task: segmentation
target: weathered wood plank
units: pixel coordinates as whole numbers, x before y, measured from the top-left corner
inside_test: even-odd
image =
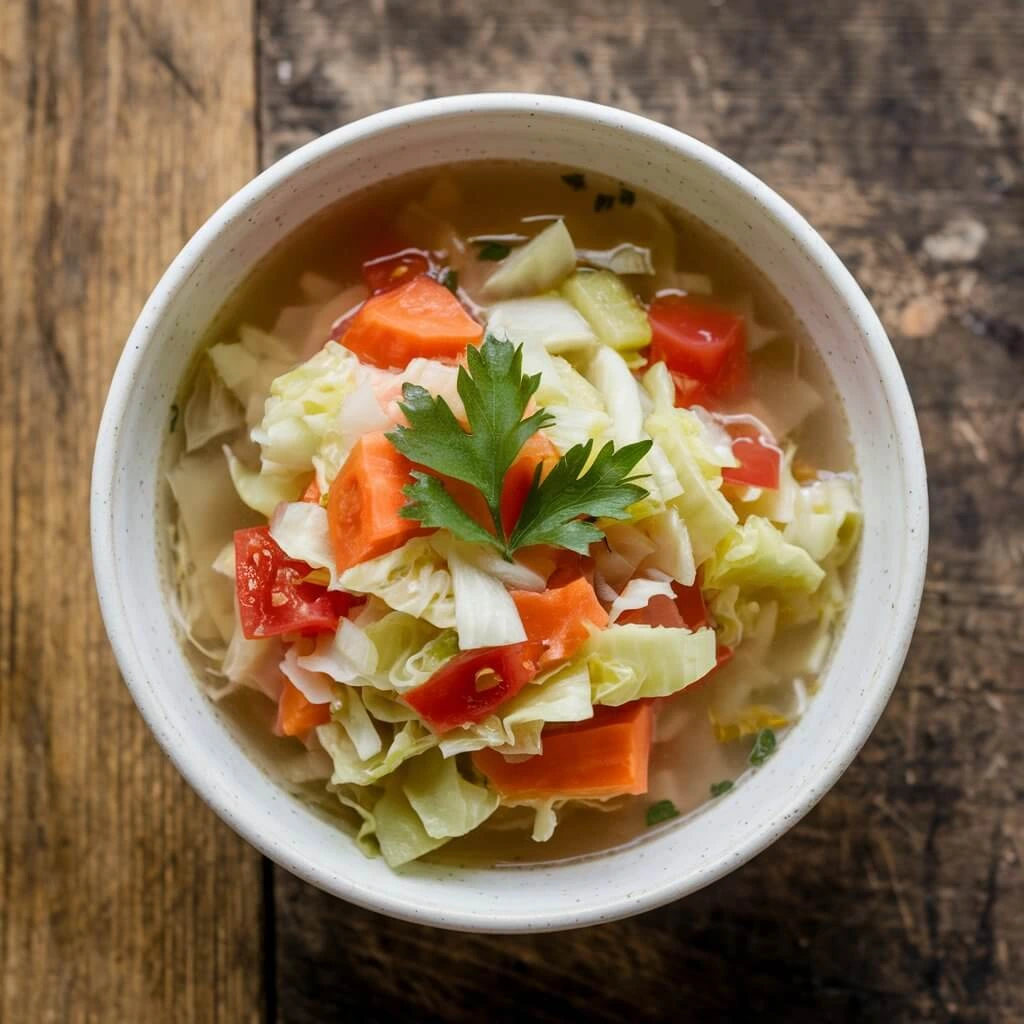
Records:
[[[120,681],[100,620],[91,578],[88,536],[89,468],[102,401],[124,339],[150,288],[188,234],[255,169],[252,7],[248,0],[219,0],[201,5],[112,0],[79,3],[11,1],[0,5],[0,551],[0,1021],[243,1021],[261,1016],[261,859],[207,811],[159,751]]]
[[[393,104],[446,93],[501,89],[548,90],[634,109],[691,132],[736,157],[795,202],[825,234],[864,284],[892,334],[918,406],[931,474],[933,537],[930,573],[917,638],[893,703],[857,763],[810,818],[754,863],[706,892],[637,920],[561,936],[508,939],[446,936],[379,918],[331,900],[281,872],[276,873],[281,1020],[299,1022],[349,1014],[365,1021],[507,1019],[568,1020],[740,1019],[758,1011],[782,1013],[787,1021],[1018,1021],[1024,1014],[1024,813],[1021,809],[1024,691],[1015,668],[1024,652],[1022,339],[1024,335],[1024,80],[1019,61],[1024,31],[1018,2],[827,0],[820,3],[693,0],[626,5],[608,0],[502,3],[315,0],[302,6],[267,0],[260,19],[264,162],[338,124]]]

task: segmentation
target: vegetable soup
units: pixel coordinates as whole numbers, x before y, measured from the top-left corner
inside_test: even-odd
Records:
[[[570,168],[488,162],[417,173],[350,198],[314,219],[263,261],[214,322],[172,412],[167,457],[172,504],[170,549],[183,634],[208,692],[290,788],[347,827],[363,850],[396,868],[422,857],[460,863],[501,863],[584,855],[629,842],[728,792],[770,756],[812,698],[845,604],[845,574],[861,528],[857,489],[841,409],[798,321],[757,270],[707,227],[623,183]]]

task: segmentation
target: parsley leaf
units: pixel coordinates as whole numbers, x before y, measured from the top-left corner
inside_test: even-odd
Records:
[[[770,729],[764,728],[757,733],[753,747],[749,756],[749,763],[754,766],[761,766],[775,751],[777,744],[775,733]]]
[[[510,254],[511,250],[509,246],[499,242],[488,242],[481,247],[478,253],[478,260],[498,262],[504,259]]]
[[[646,823],[648,827],[652,826],[679,816],[680,813],[672,801],[665,799],[657,802],[649,806],[646,813]]]
[[[585,554],[590,544],[603,538],[603,533],[591,520],[598,518],[626,519],[628,507],[645,497],[648,492],[629,475],[653,444],[646,440],[616,449],[610,441],[592,459],[593,441],[571,448],[556,464],[542,482],[538,466],[519,517],[510,535],[505,532],[501,514],[501,495],[506,474],[527,440],[554,420],[544,408],[523,417],[540,383],[540,375],[523,376],[521,348],[488,334],[481,347],[467,349],[467,367],[459,369],[457,388],[465,409],[468,428],[458,421],[446,402],[416,385],[404,384],[401,408],[409,423],[386,435],[396,449],[417,465],[474,487],[486,502],[494,532],[470,518],[437,477],[418,471],[412,472],[413,482],[403,489],[409,501],[401,510],[401,517],[446,530],[466,541],[494,546],[508,559],[520,547],[547,543]]]
[[[633,481],[641,478],[628,475],[651,448],[652,441],[640,441],[617,449],[608,441],[588,467],[594,442],[589,439],[585,444],[573,446],[559,461],[543,481],[539,479],[539,466],[511,538],[512,548],[541,544],[554,544],[586,555],[590,544],[602,539],[604,533],[592,523],[581,517],[628,518],[627,508],[646,496],[648,492]]]
[[[727,779],[710,784],[710,794],[712,798],[716,798],[730,791],[735,786],[732,780]]]
[[[540,382],[540,376],[523,376],[521,348],[489,335],[480,348],[470,346],[467,351],[468,368],[460,367],[456,386],[464,404],[471,433],[462,427],[443,398],[434,398],[421,386],[404,384],[402,408],[410,427],[400,427],[387,435],[392,444],[411,461],[475,487],[482,494],[489,510],[502,551],[507,547],[500,511],[502,486],[506,473],[527,440],[553,419],[542,409],[523,419],[523,415]],[[403,517],[422,520],[421,514],[440,499],[436,512],[450,520],[446,527],[466,539],[467,528],[455,527],[454,499],[441,499],[437,488],[418,480],[407,488],[406,494],[413,499],[416,513],[407,505],[402,510]]]

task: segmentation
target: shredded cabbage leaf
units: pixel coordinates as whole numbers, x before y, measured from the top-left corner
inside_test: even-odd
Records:
[[[242,325],[239,329],[237,341],[221,343],[211,346],[208,355],[222,381],[241,403],[246,413],[246,420],[249,425],[258,423],[263,414],[264,403],[271,389],[272,382],[296,363],[296,354],[278,338],[250,325]]]
[[[739,527],[722,540],[715,552],[704,567],[703,584],[709,589],[722,589],[734,583],[747,590],[770,588],[783,592],[794,591],[813,593],[824,578],[825,572],[804,549],[786,541],[782,533],[768,520],[758,516],[751,516]]]
[[[611,625],[606,629],[593,633],[580,652],[590,670],[593,703],[617,706],[639,699],[669,696],[702,678],[716,666],[716,643],[714,631],[706,627],[690,633],[687,629],[626,625]]]
[[[341,587],[350,592],[375,595],[393,609],[421,619],[439,628],[454,628],[457,622],[453,581],[446,562],[427,538],[416,537],[394,551],[351,567],[341,574],[339,581]]]

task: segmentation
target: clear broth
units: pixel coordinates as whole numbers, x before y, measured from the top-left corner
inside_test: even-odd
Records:
[[[676,271],[710,276],[714,299],[729,304],[750,301],[758,323],[778,330],[780,336],[752,355],[752,368],[794,370],[824,396],[825,402],[791,435],[802,457],[821,469],[837,472],[854,470],[845,421],[833,386],[804,329],[786,301],[735,247],[694,217],[636,191],[632,206],[619,200],[623,184],[586,172],[586,189],[574,190],[562,178],[575,169],[536,164],[488,162],[421,171],[374,187],[330,207],[305,224],[265,258],[219,312],[197,353],[233,334],[243,322],[271,331],[282,308],[307,302],[300,280],[311,272],[336,282],[339,290],[360,280],[360,268],[369,244],[401,224],[401,242],[428,250],[437,247],[431,224],[402,213],[425,196],[443,207],[448,194],[460,197],[443,214],[464,239],[522,238],[535,234],[548,220],[563,217],[578,247],[600,251],[627,241],[651,248],[656,266],[671,263]],[[452,864],[484,864],[546,861],[590,855],[628,843],[647,833],[645,813],[652,802],[669,798],[684,816],[709,800],[709,785],[724,779],[738,780],[747,768],[750,739],[721,744],[714,738],[707,714],[708,686],[672,697],[660,720],[671,720],[674,736],[656,742],[652,753],[649,795],[616,799],[607,810],[568,805],[559,812],[559,826],[548,843],[531,840],[532,813],[526,808],[503,808],[472,834],[449,843],[427,859]],[[270,768],[295,756],[296,742],[269,736],[269,704],[259,695],[244,691],[223,701],[220,707],[260,760]],[[650,300],[658,283],[636,275],[628,279],[640,297]],[[618,197],[611,209],[594,212],[595,194]]]

